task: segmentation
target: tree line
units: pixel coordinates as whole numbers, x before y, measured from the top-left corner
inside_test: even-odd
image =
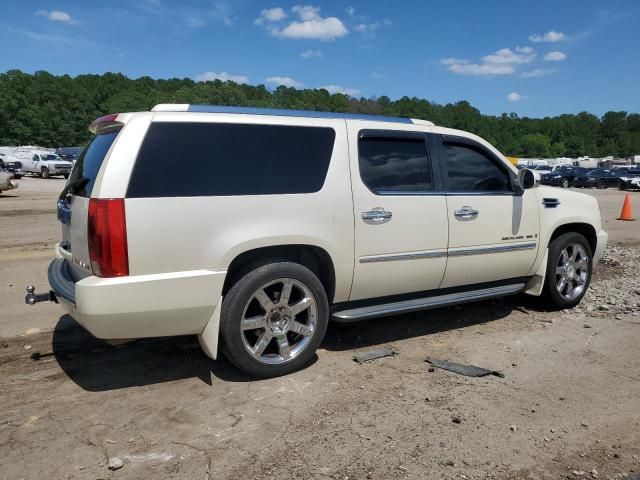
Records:
[[[601,157],[610,155],[622,157],[640,153],[640,114],[621,111],[609,111],[601,117],[585,112],[541,118],[520,117],[514,113],[504,113],[500,116],[484,115],[466,101],[442,105],[420,98],[408,97],[392,100],[387,96],[355,99],[342,94],[332,94],[323,89],[295,89],[282,86],[270,91],[263,85],[248,85],[221,81],[197,82],[190,79],[154,79],[147,77],[131,79],[120,73],[107,73],[100,75],[56,76],[44,71],[28,74],[15,69],[0,74],[0,145],[18,145],[33,144],[53,147],[83,145],[91,138],[87,127],[96,118],[104,114],[131,111],[144,111],[159,103],[191,103],[342,112],[408,117],[429,120],[439,125],[473,132],[483,137],[507,155],[519,157],[574,157],[582,156]]]

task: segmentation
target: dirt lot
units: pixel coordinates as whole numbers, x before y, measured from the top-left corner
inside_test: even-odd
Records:
[[[150,339],[113,348],[91,337],[53,305],[23,306],[24,285],[31,282],[46,287],[46,266],[59,233],[54,205],[62,180],[22,179],[20,189],[0,198],[0,391],[0,478],[138,479],[165,478],[193,479],[252,478],[410,479],[633,478],[640,470],[640,286],[637,268],[640,263],[640,223],[616,221],[624,194],[613,190],[588,192],[598,197],[606,226],[614,243],[596,272],[590,293],[578,310],[545,313],[532,298],[519,297],[349,325],[332,325],[314,364],[300,373],[259,382],[241,375],[225,361],[211,362],[200,351],[196,340],[190,337]],[[429,356],[501,370],[506,377],[468,378],[438,369],[431,373],[424,359]],[[389,344],[400,354],[362,365],[352,362],[353,353]],[[125,466],[113,472],[106,467],[109,457],[120,457]],[[640,213],[640,194],[632,194],[636,216]]]

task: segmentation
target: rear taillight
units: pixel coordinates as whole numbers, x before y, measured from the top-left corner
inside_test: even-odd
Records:
[[[124,199],[93,199],[89,200],[88,221],[88,239],[89,257],[94,275],[101,277],[110,277],[125,276],[129,274],[128,253]]]

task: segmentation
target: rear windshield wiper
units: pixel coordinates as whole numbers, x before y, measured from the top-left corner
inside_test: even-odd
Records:
[[[68,194],[75,194],[88,183],[89,183],[90,179],[83,176],[67,184],[61,193],[59,197],[60,199],[64,199]]]

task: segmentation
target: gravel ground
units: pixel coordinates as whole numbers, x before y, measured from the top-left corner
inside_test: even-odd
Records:
[[[637,222],[616,222],[623,195],[616,191],[591,191],[598,197],[612,244],[595,273],[589,292],[578,309],[547,312],[536,299],[522,296],[349,325],[332,324],[312,366],[283,378],[259,381],[241,375],[224,360],[214,362],[204,357],[193,337],[150,339],[112,347],[90,336],[54,305],[22,306],[24,285],[30,280],[44,286],[46,265],[59,230],[51,212],[62,182],[26,179],[12,197],[0,198],[0,391],[0,478],[131,479],[315,478],[322,479],[521,479],[636,478],[640,469],[640,285],[639,281],[640,233]],[[506,377],[465,377],[428,366],[426,356],[500,370]],[[399,354],[358,365],[351,356],[382,346],[392,346]]]

